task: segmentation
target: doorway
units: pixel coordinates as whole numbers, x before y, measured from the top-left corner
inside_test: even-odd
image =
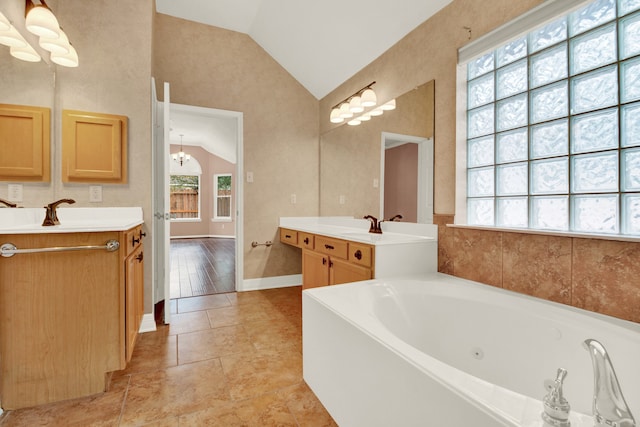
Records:
[[[235,164],[235,186],[233,194],[236,199],[229,208],[226,217],[221,219],[216,215],[202,215],[199,220],[207,226],[208,232],[189,234],[188,237],[195,239],[215,238],[215,230],[221,220],[227,229],[232,228],[234,237],[233,252],[234,265],[233,283],[235,288],[242,285],[243,276],[242,271],[243,260],[242,245],[234,242],[242,242],[243,230],[242,224],[243,194],[242,169],[243,153],[243,114],[238,112],[171,103],[169,83],[164,83],[164,101],[158,101],[155,92],[155,82],[152,78],[154,146],[153,160],[154,194],[154,239],[153,274],[154,280],[153,303],[156,308],[156,319],[162,318],[165,323],[170,323],[171,311],[163,308],[171,300],[171,264],[170,260],[171,222],[169,185],[170,181],[170,162],[172,162],[172,144],[190,145],[199,150],[207,150],[212,147],[204,146],[210,141],[217,145],[216,156]],[[209,185],[209,204],[215,200],[213,192],[213,176],[202,174]],[[185,139],[185,129],[191,129],[192,140]]]
[[[172,103],[170,107],[170,150],[172,159],[170,163],[170,212],[171,216],[170,233],[170,299],[216,294],[235,291],[237,222],[233,212],[238,200],[237,194],[238,178],[238,132],[237,117],[227,111]]]

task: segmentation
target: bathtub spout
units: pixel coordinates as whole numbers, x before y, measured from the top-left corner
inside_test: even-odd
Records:
[[[588,339],[583,342],[585,347],[589,352],[592,360],[594,372],[594,383],[593,414],[595,423],[594,427],[606,427],[610,426],[621,427],[636,427],[636,423],[625,400],[612,364],[607,352],[603,345],[599,342],[593,339]]]
[[[563,382],[567,374],[566,369],[559,368],[557,372],[557,376],[555,380],[549,380],[545,381],[545,387],[550,391],[543,400],[544,411],[541,415],[546,427],[570,427],[571,424],[569,420],[570,406],[568,402],[563,395]]]

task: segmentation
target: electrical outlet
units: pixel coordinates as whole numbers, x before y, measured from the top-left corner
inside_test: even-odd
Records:
[[[378,188],[379,186],[379,179],[375,178],[373,180],[373,186],[374,188]]]
[[[89,189],[89,202],[102,202],[102,186],[90,186]]]
[[[297,203],[297,199],[296,194],[291,194],[290,200],[292,205]]]
[[[346,199],[344,195],[340,195],[339,198],[339,202],[342,206],[343,204],[344,206]]]
[[[247,172],[246,175],[246,179],[248,183],[252,183],[254,181],[253,172]]]

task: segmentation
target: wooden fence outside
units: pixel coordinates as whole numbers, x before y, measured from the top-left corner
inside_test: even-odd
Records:
[[[198,218],[198,191],[190,189],[173,190],[170,195],[170,212],[172,218]]]

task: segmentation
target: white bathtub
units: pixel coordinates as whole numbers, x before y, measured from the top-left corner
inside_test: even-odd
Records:
[[[558,367],[568,371],[563,393],[571,405],[572,427],[592,427],[593,370],[590,356],[581,343],[588,338],[598,339],[608,351],[627,402],[637,421],[640,414],[640,325],[442,274],[436,273],[419,279],[375,280],[303,291],[303,364],[305,380],[341,427],[401,426],[454,427],[515,426],[541,426],[542,399],[547,392],[543,385],[545,379],[555,379]]]

